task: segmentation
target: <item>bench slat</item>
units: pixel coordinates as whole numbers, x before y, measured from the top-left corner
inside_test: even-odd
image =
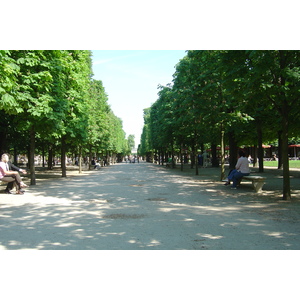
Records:
[[[243,176],[244,179],[251,180],[261,181],[265,181],[265,178],[260,176]]]

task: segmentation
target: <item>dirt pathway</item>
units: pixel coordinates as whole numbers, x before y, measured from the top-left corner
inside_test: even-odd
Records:
[[[279,175],[265,173],[269,178],[264,193],[257,195],[246,183],[240,190],[231,190],[219,182],[219,173],[214,169],[200,169],[200,176],[193,176],[190,170],[170,170],[160,166],[145,163],[129,164],[124,163],[66,178],[57,177],[39,180],[36,186],[31,186],[23,196],[0,194],[0,249],[31,249],[134,250],[149,249],[187,250],[276,249],[300,249],[300,208],[299,201],[285,203],[279,199],[280,190],[272,189],[272,185],[277,186],[276,178],[280,180]],[[296,186],[300,179],[296,177],[292,184]]]

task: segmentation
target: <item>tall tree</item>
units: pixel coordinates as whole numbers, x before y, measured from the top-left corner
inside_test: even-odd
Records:
[[[249,51],[249,57],[251,60],[251,71],[253,75],[253,80],[258,88],[262,90],[264,96],[271,104],[278,113],[281,121],[282,131],[282,146],[283,180],[283,199],[287,200],[291,199],[288,148],[288,143],[291,118],[294,114],[293,111],[299,111],[300,107],[299,108],[300,67],[300,51]]]
[[[29,131],[30,145],[30,154],[29,159],[31,182],[32,186],[36,184],[34,163],[35,141],[36,132],[41,128],[43,128],[44,121],[47,116],[52,113],[51,104],[54,100],[49,93],[50,86],[53,80],[51,75],[50,68],[49,57],[51,53],[43,50],[37,51],[25,51],[12,51],[11,56],[18,65],[19,66],[19,70],[16,76],[16,84],[15,88],[17,91],[14,96],[14,100],[18,108],[18,119],[20,127]]]
[[[135,146],[135,136],[131,134],[131,136],[130,134],[127,138],[128,144],[128,148],[132,150]]]

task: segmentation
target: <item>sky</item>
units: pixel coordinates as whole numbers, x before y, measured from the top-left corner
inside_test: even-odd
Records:
[[[158,99],[158,85],[165,85],[172,82],[176,64],[186,55],[186,50],[93,50],[92,55],[94,79],[102,81],[108,98],[108,103],[115,115],[123,120],[123,128],[127,138],[129,134],[135,135],[135,143],[137,148],[140,141],[144,122],[143,115],[143,110],[151,106]]]

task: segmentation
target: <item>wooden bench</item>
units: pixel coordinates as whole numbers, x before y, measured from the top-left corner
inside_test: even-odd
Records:
[[[253,187],[257,193],[262,191],[262,188],[265,182],[265,177],[249,175],[250,176],[243,176],[240,182],[243,180],[251,181],[253,186]]]

